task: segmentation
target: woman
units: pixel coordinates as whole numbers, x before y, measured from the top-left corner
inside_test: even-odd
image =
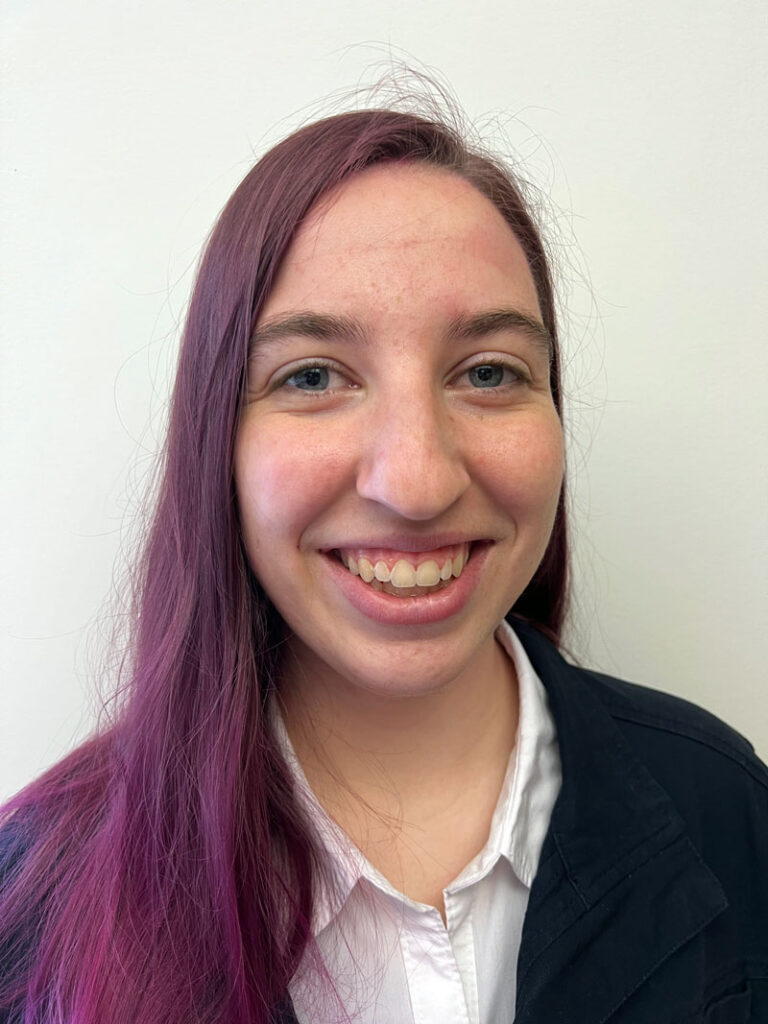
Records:
[[[445,1021],[755,1021],[768,1019],[768,777],[748,744],[710,716],[679,701],[571,667],[556,651],[566,605],[567,556],[557,337],[548,264],[535,224],[511,175],[443,124],[396,112],[363,110],[309,125],[267,153],[235,192],[211,235],[192,298],[178,368],[160,494],[141,565],[129,684],[114,723],[18,796],[6,810],[1,957],[3,1020],[88,1022]]]

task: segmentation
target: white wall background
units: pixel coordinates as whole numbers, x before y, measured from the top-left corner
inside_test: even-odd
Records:
[[[571,393],[572,471],[577,544],[575,649],[588,663],[692,698],[729,720],[768,756],[768,703],[765,696],[768,619],[768,432],[766,314],[768,258],[767,8],[763,0],[524,0],[330,0],[326,3],[254,0],[6,0],[0,11],[2,47],[2,494],[2,669],[0,677],[0,795],[8,795],[64,752],[89,725],[88,628],[110,588],[112,568],[144,467],[154,449],[194,260],[217,212],[256,154],[296,124],[307,104],[349,86],[390,47],[444,74],[473,118],[492,112],[509,116],[509,140],[528,160],[529,172],[554,198],[572,258],[588,267],[592,290],[570,272],[566,344]]]

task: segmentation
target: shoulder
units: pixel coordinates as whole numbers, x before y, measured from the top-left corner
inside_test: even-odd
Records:
[[[738,778],[750,779],[758,791],[768,792],[768,769],[756,754],[750,742],[722,720],[698,705],[650,686],[627,681],[568,662],[555,645],[528,623],[512,618],[511,623],[558,711],[558,733],[563,726],[568,730],[575,703],[593,704],[609,717],[642,759],[647,756],[658,762],[660,768],[668,758],[673,768],[678,769],[682,762],[695,761],[700,768],[705,766]]]
[[[672,695],[590,671],[578,670],[586,685],[604,707],[632,750],[673,802],[702,861],[714,872],[728,900],[728,910],[714,922],[709,933],[710,949],[743,950],[762,978],[768,970],[768,939],[765,932],[768,919],[768,768],[758,757],[749,741],[710,712]]]
[[[744,1009],[750,993],[743,987],[749,978],[753,1002],[752,1017],[734,1015],[733,1020],[765,1020],[768,969],[768,771],[747,740],[711,713],[675,696],[579,667],[564,659],[556,646],[529,625],[513,623],[548,696],[563,764],[563,783],[550,827],[551,872],[560,868],[589,908],[603,908],[614,895],[616,949],[643,925],[643,947],[654,938],[663,945],[677,929],[688,936],[673,957],[667,948],[666,978],[679,994],[683,985],[705,1005],[724,994],[743,993],[733,1010]],[[688,931],[708,906],[711,915],[699,930]],[[632,916],[621,910],[633,905]],[[630,947],[632,957],[641,949]]]
[[[555,645],[526,623],[513,623],[548,693],[563,754],[568,753],[571,773],[576,773],[579,785],[600,786],[604,775],[586,777],[581,770],[588,753],[586,748],[598,743],[604,746],[603,771],[622,772],[625,792],[639,784],[631,772],[630,762],[641,766],[664,791],[684,821],[694,843],[714,869],[732,878],[737,885],[750,867],[761,875],[760,886],[766,895],[765,919],[768,920],[768,772],[748,740],[714,715],[691,702],[647,686],[619,679],[567,662]]]
[[[719,718],[697,705],[670,694],[587,670],[578,669],[583,681],[609,715],[638,758],[669,795],[687,824],[690,834],[701,851],[726,873],[732,873],[735,851],[739,851],[739,870],[745,870],[750,862],[768,878],[768,769],[755,752],[750,742]]]
[[[751,743],[728,724],[703,708],[679,697],[642,685],[615,678],[592,670],[575,668],[586,685],[628,738],[645,752],[687,758],[720,767],[723,771],[735,770],[737,776],[743,773],[751,778],[758,787],[768,791],[768,768],[757,756]]]
[[[552,892],[578,895],[571,938],[562,941],[565,982],[577,993],[599,999],[604,979],[635,978],[636,986],[626,1003],[628,1019],[764,1021],[768,989],[768,772],[746,739],[701,707],[656,690],[574,666],[562,658],[553,645],[529,644],[550,700],[563,764],[562,789],[550,823],[548,857],[540,871],[539,889],[531,894],[537,918],[532,934],[539,939]]]

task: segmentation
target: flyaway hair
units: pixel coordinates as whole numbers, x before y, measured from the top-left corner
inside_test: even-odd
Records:
[[[350,176],[373,164],[416,160],[463,176],[497,206],[523,247],[535,282],[545,325],[555,343],[550,384],[559,411],[560,386],[552,285],[541,239],[518,184],[499,163],[468,148],[454,129],[439,121],[388,110],[365,110],[331,117],[302,128],[269,151],[251,170],[225,207],[209,239],[194,287],[182,341],[157,502],[137,571],[137,603],[124,701],[114,721],[5,805],[0,840],[6,866],[0,908],[0,1016],[12,1008],[24,1024],[264,1024],[273,1019],[302,957],[311,946],[313,888],[319,865],[268,722],[267,699],[277,679],[281,624],[248,567],[241,539],[233,481],[233,454],[251,338],[283,257],[310,208]],[[513,610],[556,638],[565,612],[567,557],[563,495],[553,533],[541,566]]]

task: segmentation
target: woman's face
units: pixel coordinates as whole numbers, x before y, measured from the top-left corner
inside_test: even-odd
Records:
[[[549,351],[534,284],[519,243],[493,204],[457,175],[417,165],[373,167],[351,179],[312,211],[292,244],[259,321],[249,367],[248,399],[236,439],[236,486],[246,548],[253,571],[291,630],[291,670],[326,675],[383,695],[427,693],[479,665],[493,642],[494,630],[530,580],[543,555],[552,528],[562,477],[562,433],[549,386]]]

